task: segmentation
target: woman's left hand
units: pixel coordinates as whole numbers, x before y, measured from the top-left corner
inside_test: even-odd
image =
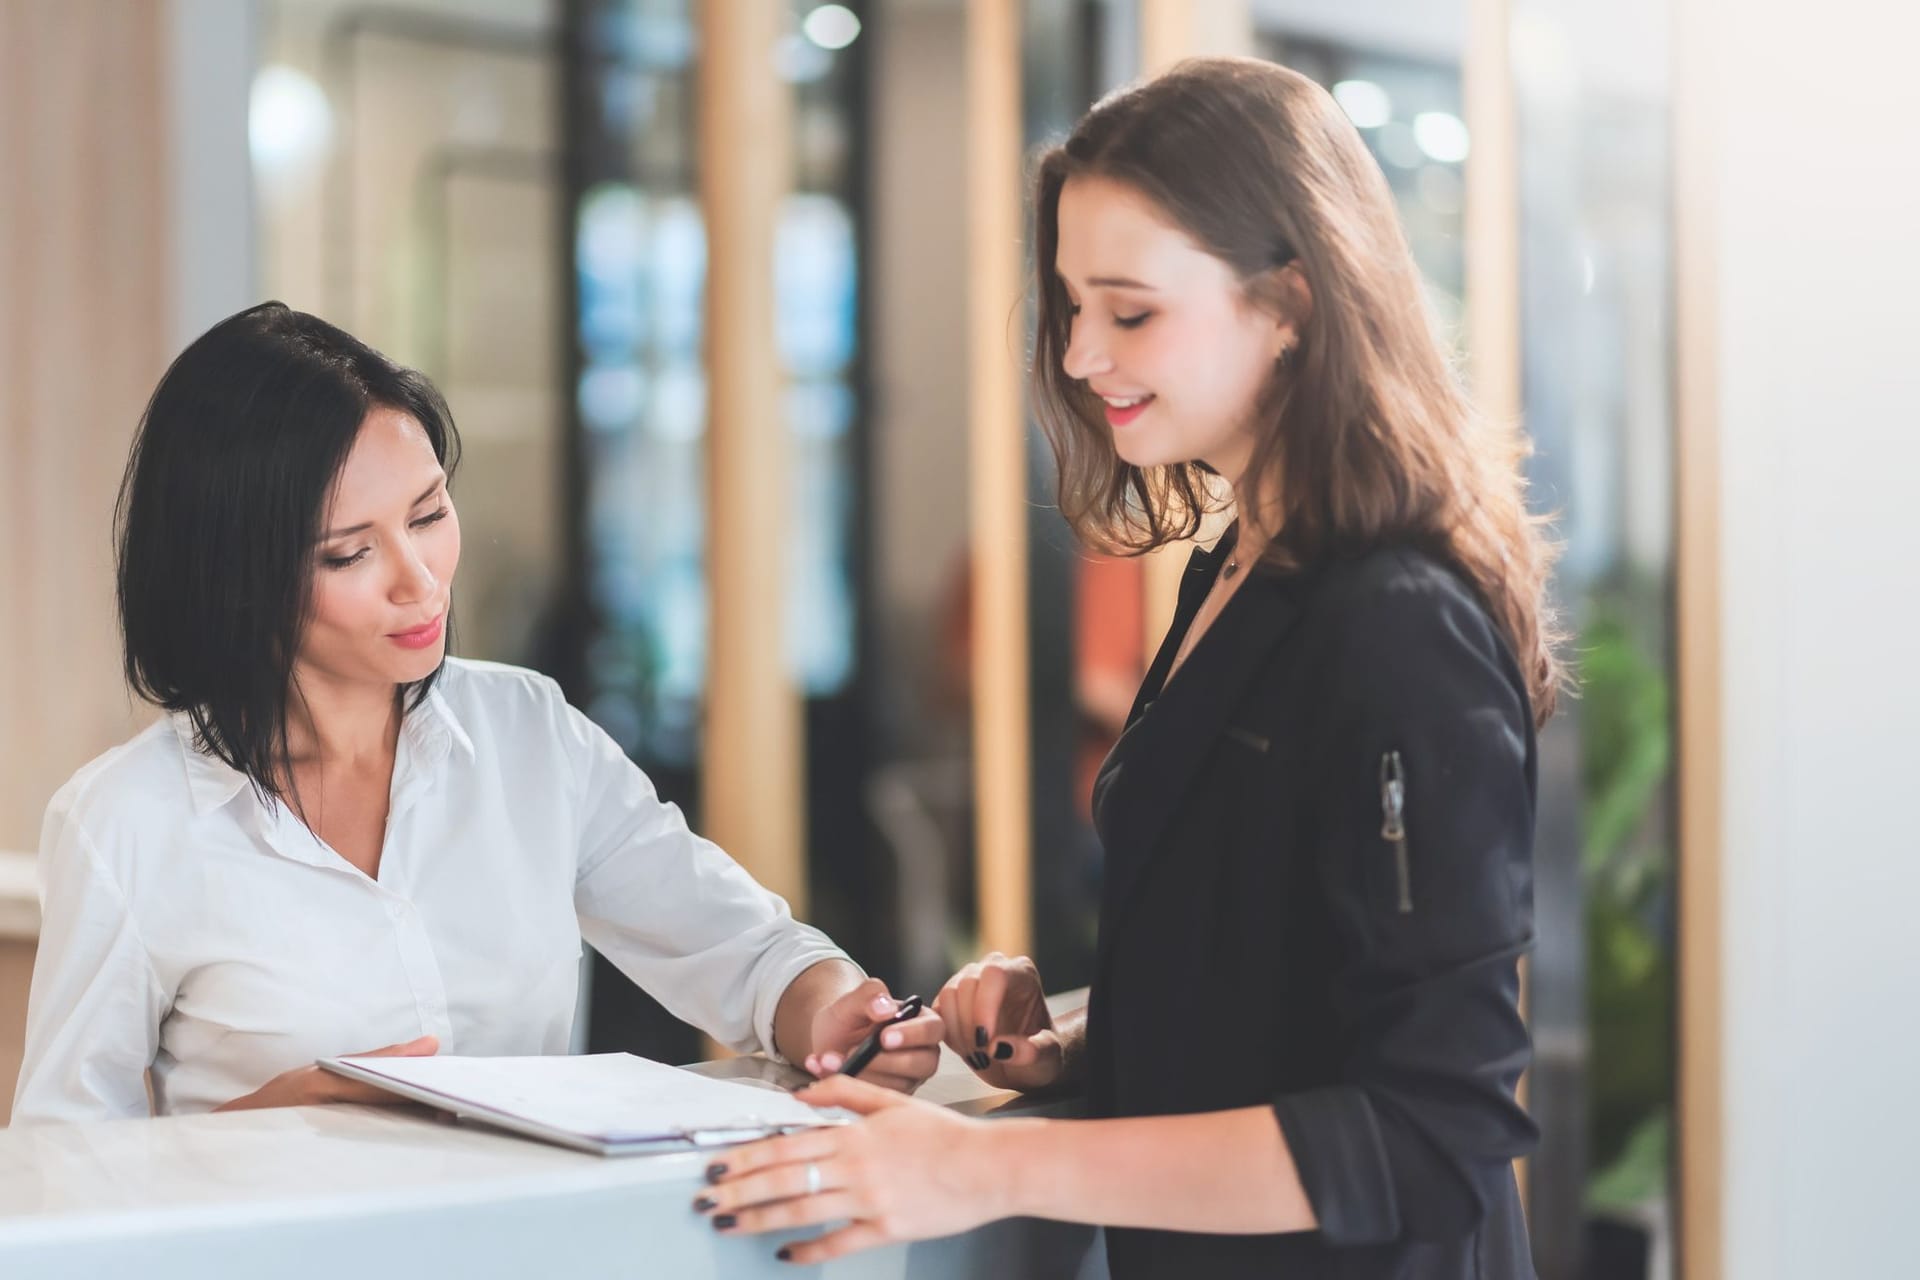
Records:
[[[989,1124],[851,1078],[833,1077],[803,1089],[798,1096],[816,1107],[839,1106],[866,1117],[855,1124],[814,1129],[733,1148],[717,1157],[707,1170],[711,1186],[693,1204],[723,1233],[761,1233],[840,1221],[848,1224],[817,1238],[790,1244],[777,1253],[782,1260],[810,1265],[876,1246],[954,1234],[1003,1216],[1004,1183],[991,1156]]]

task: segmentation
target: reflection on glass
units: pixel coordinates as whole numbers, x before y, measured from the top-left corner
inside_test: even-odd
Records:
[[[1392,188],[1412,251],[1427,283],[1430,300],[1444,332],[1456,336],[1461,328],[1465,282],[1463,168],[1471,147],[1463,115],[1458,62],[1431,61],[1348,46],[1321,37],[1303,38],[1283,30],[1265,29],[1257,35],[1259,53],[1325,85],[1361,133]]]
[[[778,350],[785,369],[796,377],[832,377],[846,370],[854,354],[856,310],[855,249],[852,218],[842,201],[820,194],[795,194],[784,201],[777,228],[776,257]]]
[[[644,762],[690,771],[697,763],[699,711],[706,675],[704,444],[707,400],[702,359],[706,241],[691,165],[692,13],[687,4],[609,2],[590,5],[586,29],[605,61],[594,78],[597,121],[607,136],[585,150],[602,164],[578,202],[575,243],[581,369],[576,393],[586,452],[589,586],[602,634],[590,648],[594,712]],[[789,561],[788,647],[797,681],[808,696],[829,696],[847,684],[853,665],[855,610],[851,576],[853,373],[858,331],[857,241],[851,203],[839,50],[859,34],[834,15],[812,11],[813,37],[783,42],[780,65],[795,84],[796,165],[800,189],[782,201],[776,240],[776,325],[793,449],[793,537],[770,553]]]
[[[1526,421],[1539,448],[1530,472],[1543,506],[1558,510],[1566,550],[1557,583],[1573,629],[1583,691],[1543,744],[1543,827],[1569,855],[1565,868],[1547,867],[1542,888],[1544,990],[1534,1016],[1555,1053],[1542,1058],[1540,1114],[1547,1131],[1533,1180],[1535,1222],[1550,1228],[1539,1256],[1543,1275],[1633,1279],[1672,1275],[1672,1158],[1674,926],[1672,719],[1671,247],[1665,6],[1653,0],[1629,0],[1600,16],[1566,0],[1517,0],[1512,32],[1517,81]],[[1585,942],[1546,956],[1547,926]]]
[[[704,512],[701,496],[705,393],[699,346],[706,242],[696,203],[684,193],[645,194],[627,181],[607,181],[591,186],[580,201],[575,242],[579,340],[583,358],[576,395],[590,477],[587,499],[588,582],[604,631],[589,651],[590,709],[625,747],[643,759],[687,765],[698,747],[693,733],[704,676],[705,597],[701,560]]]
[[[846,204],[835,196],[801,192],[784,201],[776,241],[777,329],[780,358],[792,380],[786,396],[793,465],[794,540],[789,548],[788,652],[799,683],[808,696],[827,697],[841,688],[851,675],[855,613],[850,568],[851,512],[853,508],[851,434],[857,401],[847,379],[855,353],[857,324],[856,251],[853,222]]]

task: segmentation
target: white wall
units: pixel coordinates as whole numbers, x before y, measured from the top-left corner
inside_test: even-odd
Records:
[[[1920,691],[1914,659],[1920,628],[1920,517],[1915,516],[1920,452],[1920,166],[1910,132],[1920,117],[1913,10],[1864,0],[1841,0],[1815,7],[1695,0],[1718,8],[1721,144],[1717,153],[1725,756],[1725,1275],[1729,1280],[1916,1275],[1912,1226],[1920,1132],[1920,820]]]

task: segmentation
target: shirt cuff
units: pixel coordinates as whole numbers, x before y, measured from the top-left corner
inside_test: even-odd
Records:
[[[779,1003],[795,979],[812,966],[826,960],[841,960],[852,966],[865,980],[867,973],[824,934],[808,925],[797,924],[792,949],[770,973],[769,980],[761,988],[762,995],[754,1016],[754,1030],[761,1051],[776,1062],[792,1065],[776,1046],[774,1032],[775,1017]],[[734,1045],[735,1049],[750,1050],[752,1045]]]
[[[1400,1215],[1384,1144],[1373,1108],[1363,1091],[1351,1086],[1331,1086],[1287,1095],[1273,1102],[1274,1110],[1324,1239],[1342,1246],[1380,1244],[1397,1239],[1401,1233]]]

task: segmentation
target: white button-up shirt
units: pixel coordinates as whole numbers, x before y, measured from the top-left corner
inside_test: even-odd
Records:
[[[169,717],[80,770],[49,804],[38,858],[43,916],[14,1121],[148,1115],[147,1070],[159,1113],[202,1112],[250,1092],[284,1070],[433,1033],[443,1053],[469,1055],[561,1054],[569,1047],[583,937],[673,1012],[737,1049],[773,1051],[773,1011],[791,980],[815,962],[844,955],[709,841],[696,837],[640,770],[543,675],[501,665],[450,659],[432,693],[402,720],[378,879],[369,879],[321,841],[284,804],[264,805],[243,775],[193,748],[187,718]]]

